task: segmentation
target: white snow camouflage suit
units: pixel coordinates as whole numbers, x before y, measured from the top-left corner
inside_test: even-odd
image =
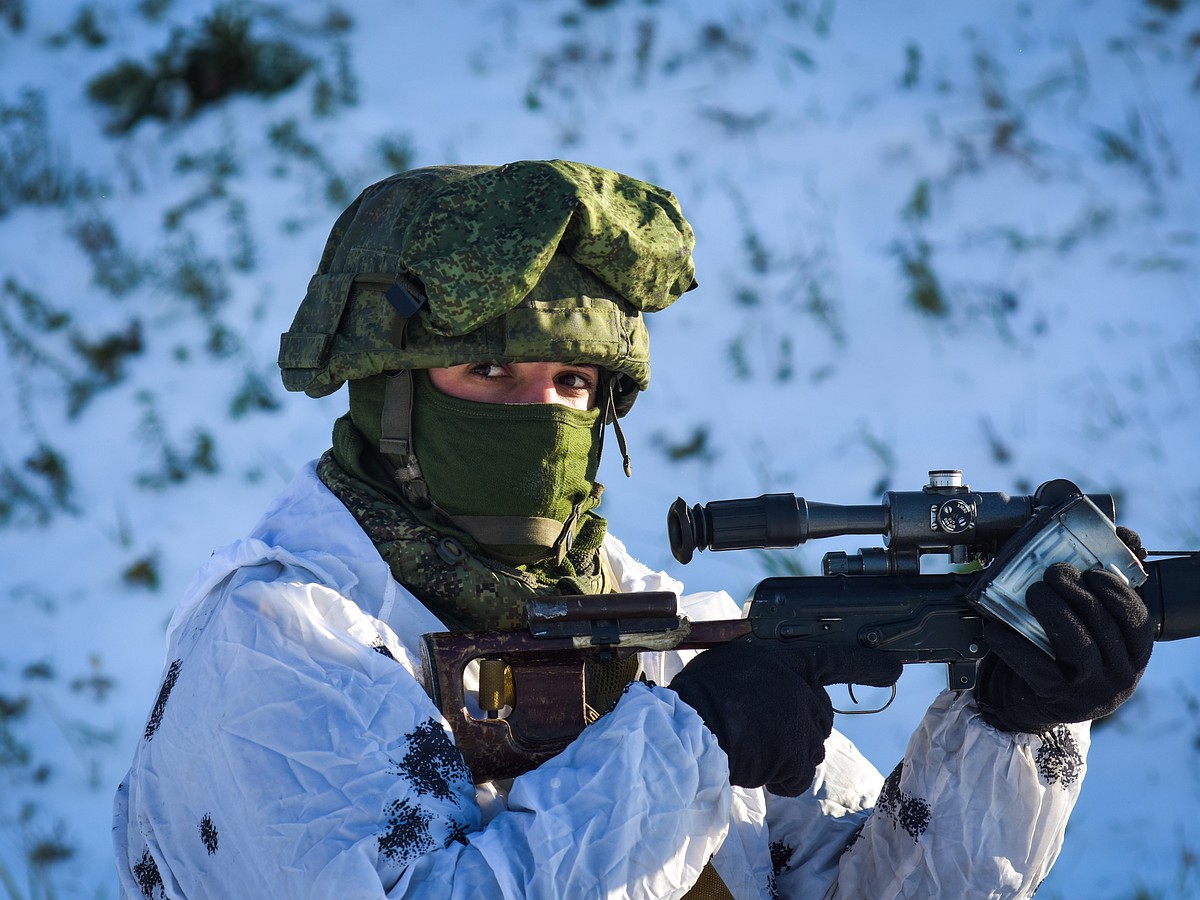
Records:
[[[125,898],[547,898],[680,898],[710,860],[735,898],[1004,898],[1030,896],[1054,862],[1083,777],[1089,726],[1064,726],[1045,736],[1002,734],[979,719],[969,693],[939,695],[909,742],[905,758],[887,780],[836,730],[811,790],[794,799],[729,786],[726,756],[696,713],[664,687],[638,683],[558,757],[502,787],[473,785],[448,728],[422,686],[419,635],[447,629],[400,585],[346,508],[321,483],[310,463],[246,538],[216,552],[196,576],[170,625],[163,683],[114,804],[114,840],[121,894]],[[603,547],[623,590],[672,590],[692,619],[737,617],[737,607],[724,592],[683,596],[682,584],[639,563],[610,535]],[[644,654],[646,676],[661,686],[683,665],[682,653]]]

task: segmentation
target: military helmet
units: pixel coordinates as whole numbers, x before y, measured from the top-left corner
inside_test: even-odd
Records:
[[[649,383],[649,339],[641,313],[661,310],[694,286],[693,233],[671,192],[627,176],[574,161],[518,161],[500,166],[434,166],[400,173],[370,186],[338,217],[290,330],[282,335],[279,362],[285,388],[318,397],[334,392],[345,382],[395,371],[480,362],[554,361],[597,365],[614,375],[614,414],[623,415]]]

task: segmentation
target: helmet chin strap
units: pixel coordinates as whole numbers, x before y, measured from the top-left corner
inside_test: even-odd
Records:
[[[412,437],[413,429],[414,385],[410,369],[402,369],[386,377],[381,422],[380,452],[386,457],[396,457],[401,461],[393,476],[405,497],[417,504],[429,506],[431,499],[416,456]],[[385,297],[395,310],[391,340],[396,347],[403,347],[408,323],[418,311],[428,305],[423,286],[418,282],[414,283],[399,275],[385,293]]]
[[[423,506],[429,506],[431,499],[416,456],[412,436],[412,428],[414,388],[411,370],[404,369],[386,377],[381,422],[380,453],[401,460],[393,476],[405,497]]]

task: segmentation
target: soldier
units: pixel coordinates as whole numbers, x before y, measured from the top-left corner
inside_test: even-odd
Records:
[[[913,736],[905,758],[886,781],[833,726],[828,683],[894,684],[900,664],[881,652],[737,642],[695,655],[655,653],[587,670],[588,703],[603,714],[558,756],[512,781],[477,785],[422,683],[419,636],[430,631],[516,628],[531,597],[640,590],[674,590],[692,618],[734,618],[738,609],[724,592],[685,595],[681,584],[638,563],[596,513],[603,487],[596,481],[604,433],[611,426],[624,453],[619,423],[649,382],[649,346],[642,314],[662,310],[693,287],[692,232],[670,192],[618,173],[564,161],[525,161],[502,166],[442,166],[398,174],[366,189],[338,220],[279,356],[286,387],[322,397],[349,381],[349,412],[334,424],[333,448],[301,472],[247,538],[220,550],[203,566],[171,622],[164,681],[115,804],[115,847],[123,897],[834,897],[1029,896],[1050,870],[1080,788],[1091,718],[1110,712],[1129,695],[1149,657],[1151,630],[1138,595],[1109,575],[1055,567],[1029,595],[1030,606],[1055,639],[1058,658],[1028,665],[1024,645],[998,632],[977,693],[939,695]]]

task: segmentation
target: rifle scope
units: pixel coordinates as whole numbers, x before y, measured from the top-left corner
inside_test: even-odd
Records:
[[[809,502],[792,494],[765,494],[758,497],[690,505],[678,498],[668,512],[668,530],[673,556],[684,565],[692,559],[694,551],[763,548],[793,548],[811,539],[856,534],[884,535],[889,549],[865,549],[856,557],[840,553],[825,554],[824,574],[881,575],[918,572],[920,554],[950,552],[952,562],[989,558],[1033,516],[1037,508],[1058,503],[1079,491],[1070,481],[1047,481],[1030,497],[972,491],[963,484],[959,470],[931,470],[929,483],[920,491],[887,493],[880,505],[840,505]],[[1148,576],[1140,591],[1156,628],[1156,640],[1165,641],[1200,636],[1200,552],[1150,551],[1150,555],[1171,557],[1142,562]],[[1116,521],[1112,495],[1088,495],[1089,500],[1111,521]]]
[[[886,493],[880,505],[842,505],[810,502],[793,494],[765,494],[755,498],[724,500],[690,506],[679,497],[668,512],[668,532],[673,555],[681,564],[691,561],[694,551],[763,548],[793,548],[809,540],[843,535],[868,534],[885,536],[890,555],[945,553],[973,558],[993,552],[1033,515],[1035,508],[1077,490],[1066,481],[1047,482],[1032,496],[1013,496],[1000,492],[974,492],[962,482],[961,470],[931,470],[929,484],[919,491],[895,491]],[[1087,495],[1109,519],[1115,519],[1115,506],[1111,495]]]

